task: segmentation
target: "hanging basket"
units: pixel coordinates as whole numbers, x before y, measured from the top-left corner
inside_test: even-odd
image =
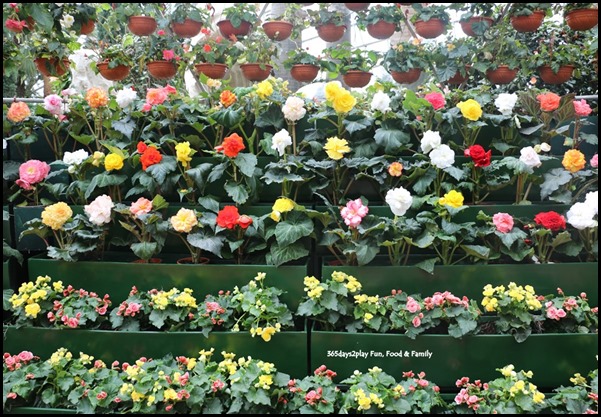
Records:
[[[356,70],[350,70],[342,77],[344,82],[348,87],[355,88],[360,88],[364,87],[369,84],[373,73],[369,72]]]
[[[125,79],[129,75],[130,71],[130,67],[125,65],[118,65],[113,68],[109,68],[109,64],[108,60],[103,62],[97,63],[97,67],[102,77],[108,80],[113,81],[119,81]]]
[[[370,4],[371,3],[344,3],[345,6],[350,10],[356,12],[360,11],[367,10]]]
[[[240,67],[244,77],[248,80],[253,82],[258,81],[262,81],[268,78],[273,68],[272,65],[264,64],[262,69],[261,64],[257,63],[250,63],[248,64],[241,64]]]
[[[319,72],[319,66],[307,64],[297,64],[293,65],[290,71],[291,76],[297,81],[302,82],[312,82],[317,76]]]
[[[465,65],[465,75],[462,74],[461,71],[457,71],[455,75],[448,80],[447,81],[448,84],[453,85],[457,85],[461,84],[466,81],[469,77],[469,72],[471,68],[471,65]]]
[[[248,35],[251,29],[251,23],[246,21],[242,21],[239,27],[234,27],[230,20],[223,20],[216,23],[223,37],[230,39],[231,35],[235,35],[236,37]]]
[[[486,21],[487,29],[491,27],[494,21],[492,17],[478,16],[473,16],[467,21],[460,22],[463,32],[467,35],[473,37],[483,36],[473,31],[473,24],[479,24]]]
[[[510,20],[512,26],[516,31],[521,32],[532,32],[537,30],[541,26],[545,16],[545,12],[541,10],[535,10],[531,15],[512,16]]]
[[[185,38],[191,38],[199,34],[203,26],[202,22],[200,22],[187,18],[182,22],[171,22],[171,26],[172,30],[177,36]]]
[[[437,37],[445,33],[446,28],[444,22],[441,20],[436,18],[432,18],[427,21],[419,20],[415,21],[415,30],[417,34],[424,38],[428,39],[432,39]]]
[[[391,76],[397,83],[402,84],[410,84],[415,82],[419,79],[422,70],[418,68],[413,68],[408,71],[404,72],[394,71],[390,71]]]
[[[396,25],[394,23],[390,23],[383,20],[381,20],[376,23],[367,25],[367,31],[369,35],[376,39],[387,39],[391,37],[395,33],[396,29]]]
[[[489,70],[485,73],[488,80],[495,84],[507,84],[514,80],[518,73],[518,69],[512,69],[505,65],[502,65],[493,70]]]
[[[598,24],[598,9],[578,9],[570,11],[566,14],[565,19],[568,26],[573,30],[578,31],[582,31],[591,29]]]
[[[147,63],[147,69],[151,76],[157,79],[170,79],[174,77],[177,72],[177,67],[173,62],[167,61],[152,61]]]
[[[293,28],[293,26],[291,23],[284,21],[270,21],[263,23],[262,27],[267,37],[275,41],[281,41],[285,40],[291,36]]]
[[[59,77],[64,75],[68,72],[70,65],[70,61],[66,59],[59,60],[58,58],[45,58],[39,57],[34,60],[37,69],[45,76],[50,76]]]
[[[571,65],[565,65],[560,67],[556,74],[550,66],[546,65],[538,68],[539,74],[541,78],[545,83],[550,84],[561,84],[571,79],[575,66]]]
[[[83,35],[88,35],[93,32],[93,31],[95,28],[95,21],[93,20],[88,20],[88,21],[84,23],[81,25],[80,34]]]
[[[156,30],[157,26],[157,21],[153,17],[145,16],[130,16],[128,20],[128,29],[134,34],[140,36],[147,36],[151,34]]]
[[[317,27],[317,32],[319,37],[323,40],[327,42],[336,42],[340,40],[344,35],[347,28],[343,24],[342,26],[338,26],[332,23],[321,25]]]
[[[216,64],[208,63],[200,63],[195,65],[195,70],[196,68],[197,73],[202,74],[212,79],[220,79],[224,78],[228,68],[227,64],[214,63]]]

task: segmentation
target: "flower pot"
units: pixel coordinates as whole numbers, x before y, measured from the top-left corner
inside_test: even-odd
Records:
[[[193,37],[199,34],[203,26],[202,22],[199,22],[192,19],[187,18],[182,22],[171,22],[171,27],[174,33],[180,37],[189,38]]]
[[[346,85],[353,88],[360,88],[364,87],[369,84],[372,76],[371,72],[360,71],[356,70],[350,70],[345,74],[343,76],[343,80]]]
[[[391,37],[395,33],[396,29],[396,25],[394,23],[390,23],[383,20],[381,20],[376,23],[367,25],[367,31],[372,38],[381,39],[387,39]]]
[[[97,63],[97,67],[101,75],[106,79],[112,81],[119,81],[125,79],[129,75],[130,71],[130,67],[125,65],[118,65],[113,68],[109,68],[109,61],[105,61],[100,63]]]
[[[273,68],[271,65],[265,64],[261,68],[261,64],[255,63],[249,63],[240,65],[243,75],[247,80],[252,81],[262,81],[268,78]]]
[[[56,58],[45,58],[39,57],[34,60],[37,69],[45,76],[52,76],[59,77],[64,75],[67,73],[70,66],[70,62],[68,59],[64,59],[60,60]]]
[[[251,27],[251,23],[246,21],[242,21],[239,27],[235,27],[232,25],[230,20],[223,20],[216,23],[221,33],[225,38],[230,39],[231,34],[237,36],[235,37],[242,36],[246,36],[250,31]]]
[[[334,42],[339,41],[343,37],[346,30],[346,26],[342,25],[343,26],[338,26],[332,23],[327,23],[317,27],[317,32],[319,37],[323,40],[327,42]]]
[[[572,65],[565,65],[560,67],[557,73],[554,72],[551,66],[546,65],[538,68],[539,73],[541,78],[545,83],[550,84],[560,84],[568,81],[572,76],[573,71],[576,67]]]
[[[216,64],[208,63],[200,63],[195,65],[195,68],[198,74],[203,74],[212,79],[220,79],[224,78],[228,68],[226,64],[214,63]]]
[[[473,16],[467,21],[460,22],[462,30],[466,35],[474,37],[481,36],[481,34],[477,34],[473,29],[473,24],[481,25],[483,21],[487,25],[486,29],[492,26],[493,22],[494,22],[493,18],[484,16]]]
[[[545,16],[545,12],[541,10],[535,10],[531,15],[511,16],[510,22],[512,26],[516,31],[521,32],[529,32],[536,31],[541,25],[543,21]]]
[[[508,84],[516,78],[519,69],[511,69],[505,65],[501,65],[495,69],[486,71],[486,76],[488,80],[495,84]]]
[[[419,78],[421,74],[421,69],[417,68],[413,68],[408,71],[404,72],[396,71],[390,71],[391,76],[397,83],[402,84],[410,84],[416,82]]]
[[[441,20],[436,18],[432,18],[428,21],[418,20],[415,23],[415,30],[418,34],[424,38],[430,39],[435,38],[443,34],[446,30],[444,22]]]
[[[466,81],[469,77],[469,72],[471,68],[471,65],[465,65],[465,75],[462,74],[461,71],[457,71],[455,75],[448,80],[447,81],[448,84],[453,85],[457,85],[461,84]]]
[[[344,3],[345,6],[350,10],[356,12],[364,10],[367,10],[370,4],[371,3]]]
[[[312,82],[317,76],[319,72],[320,68],[316,65],[304,64],[297,64],[293,65],[290,71],[291,76],[297,81],[302,82]]]
[[[294,26],[290,23],[285,21],[267,21],[262,26],[264,31],[268,38],[275,41],[282,41],[290,37]]]
[[[130,16],[128,20],[128,29],[134,34],[140,36],[147,36],[151,34],[156,30],[157,26],[157,21],[153,17],[145,16]]]
[[[186,258],[181,258],[177,260],[177,264],[182,265],[184,264],[189,265],[189,264],[196,265],[208,264],[210,261],[210,259],[206,257],[199,257],[198,262],[194,262],[194,261],[193,257],[184,257]]]
[[[598,9],[577,9],[573,10],[566,14],[565,19],[567,24],[572,30],[579,31],[588,30],[594,28],[598,23]]]
[[[84,23],[81,25],[80,34],[83,35],[88,35],[93,32],[93,31],[95,28],[95,21],[93,20],[88,20],[88,21]]]
[[[132,262],[132,263],[139,264],[155,264],[162,263],[162,259],[160,258],[151,258],[147,260],[141,259],[137,259],[133,261]]]
[[[174,62],[167,61],[151,61],[146,64],[148,71],[150,75],[157,79],[169,79],[174,77],[177,72],[177,68]]]

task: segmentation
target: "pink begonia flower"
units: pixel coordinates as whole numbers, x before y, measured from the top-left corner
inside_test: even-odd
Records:
[[[429,381],[428,381],[424,379],[421,379],[417,381],[417,385],[418,385],[423,388],[427,387],[429,385]]]
[[[558,309],[554,307],[550,307],[547,311],[547,317],[553,320],[557,320],[558,321],[566,316],[566,312],[562,309]]]
[[[493,222],[498,232],[503,233],[509,233],[513,229],[514,223],[513,217],[507,213],[496,213],[493,217]]]
[[[163,60],[169,61],[175,58],[175,52],[172,50],[163,50]]]
[[[446,104],[446,99],[445,101],[444,95],[438,92],[433,92],[425,95],[424,98],[426,100],[433,106],[434,110],[438,110],[443,108]]]
[[[419,317],[420,316],[415,316],[412,321],[413,326],[415,327],[419,327],[421,325],[421,321]]]
[[[576,116],[583,117],[589,116],[592,112],[592,109],[586,101],[587,100],[581,99],[583,100],[574,100],[573,103]]]
[[[173,94],[177,94],[177,92],[176,88],[168,84],[162,89],[169,95]]]
[[[409,296],[407,299],[406,309],[411,313],[416,313],[416,312],[421,310],[421,308],[418,302],[413,298]]]
[[[598,168],[598,154],[595,154],[591,159],[590,161],[591,167],[596,168]]]
[[[152,105],[147,102],[143,105],[142,110],[144,112],[150,112],[148,111],[152,110]]]
[[[563,306],[567,311],[571,311],[573,309],[578,307],[577,300],[571,297],[564,301]]]
[[[60,96],[55,94],[51,94],[44,98],[44,107],[47,111],[53,115],[58,116],[62,115],[62,109],[63,101]]]
[[[34,357],[34,355],[29,351],[23,351],[17,355],[20,361],[25,362],[32,360]]]
[[[349,201],[345,207],[341,209],[341,215],[345,222],[345,224],[351,228],[357,228],[360,224],[363,218],[367,215],[369,210],[367,206],[363,205],[362,199],[358,199]]]
[[[19,170],[19,179],[15,181],[17,185],[26,190],[31,190],[34,185],[44,180],[48,175],[51,169],[51,168],[47,163],[37,160],[30,160],[20,165]]]
[[[152,105],[157,105],[161,104],[167,100],[168,95],[164,88],[149,88],[147,92],[146,99],[146,103]]]
[[[140,217],[141,215],[149,213],[152,209],[152,201],[149,200],[143,197],[140,197],[136,202],[132,203],[132,204],[129,211],[137,217]]]

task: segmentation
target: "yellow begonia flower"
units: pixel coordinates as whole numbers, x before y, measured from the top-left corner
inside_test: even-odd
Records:
[[[54,230],[60,230],[63,226],[73,215],[73,211],[65,202],[61,202],[48,206],[45,208],[41,215],[42,221],[43,224],[50,227]]]
[[[261,335],[262,339],[266,342],[269,342],[274,334],[277,332],[276,328],[269,326],[264,329]]]
[[[190,209],[180,208],[176,214],[170,218],[170,222],[174,230],[181,233],[190,233],[194,227],[198,224],[198,219],[195,211]]]
[[[196,152],[190,148],[190,143],[186,141],[186,142],[179,143],[175,146],[177,162],[178,160],[185,168],[190,164],[188,164],[192,159],[192,155]]]
[[[584,154],[580,151],[576,149],[571,149],[565,152],[562,164],[565,169],[573,173],[577,172],[583,169],[586,164],[586,160]]]
[[[339,160],[343,158],[345,153],[347,153],[351,150],[346,140],[335,137],[332,137],[327,139],[324,149],[329,157],[334,160]]]
[[[178,399],[176,391],[174,389],[168,388],[170,389],[165,390],[163,394],[164,400],[168,401],[171,400],[176,400]]]
[[[282,213],[288,212],[294,209],[295,205],[294,201],[288,198],[283,197],[277,199],[272,207],[272,210]]]
[[[364,322],[367,323],[373,318],[373,314],[369,313],[365,313],[364,318]]]
[[[452,190],[447,193],[441,198],[439,200],[439,204],[449,206],[454,208],[458,208],[463,206],[464,199],[463,195],[459,191]]]
[[[309,291],[307,294],[309,297],[313,299],[320,298],[321,295],[324,290],[324,288],[320,286],[317,286]]]
[[[41,309],[38,303],[31,303],[33,304],[28,304],[25,308],[26,317],[27,316],[29,316],[35,319],[41,310]]]
[[[274,92],[272,84],[267,80],[265,80],[256,85],[256,89],[257,95],[262,99],[264,99],[268,97]]]
[[[533,396],[533,402],[538,404],[544,402],[545,395],[542,393],[537,391]]]
[[[333,102],[336,97],[342,92],[345,91],[338,82],[334,81],[330,82],[328,82],[325,87],[325,97],[328,102]]]
[[[351,111],[355,107],[357,100],[352,95],[349,91],[344,90],[334,98],[332,102],[332,106],[337,113],[347,113]]]
[[[119,155],[114,153],[109,153],[104,159],[104,165],[106,170],[109,171],[115,170],[119,170],[123,168],[124,162],[123,158]]]
[[[131,394],[132,401],[135,402],[140,402],[145,398],[144,394],[138,392],[134,390]]]
[[[480,105],[477,101],[472,99],[469,99],[458,103],[457,106],[461,111],[462,115],[468,120],[475,121],[479,120],[483,113],[482,109]]]

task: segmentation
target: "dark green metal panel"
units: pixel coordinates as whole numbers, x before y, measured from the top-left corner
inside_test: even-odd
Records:
[[[277,267],[270,265],[234,265],[230,264],[180,265],[175,263],[177,257],[162,255],[163,262],[150,264],[131,263],[134,258],[131,253],[111,253],[106,256],[104,261],[90,261],[68,262],[48,259],[43,255],[37,255],[28,259],[29,279],[34,280],[39,276],[49,275],[54,281],[62,280],[65,285],[71,284],[76,288],[83,288],[89,291],[94,291],[101,295],[109,294],[114,303],[125,300],[134,284],[139,290],[145,291],[156,288],[168,290],[174,287],[179,289],[192,288],[197,298],[210,294],[215,294],[220,290],[231,290],[236,286],[243,286],[255,277],[258,272],[266,272],[265,285],[277,287],[287,292],[281,298],[294,311],[303,295],[303,280],[307,273],[307,264]]]
[[[532,335],[524,343],[517,343],[511,335],[490,335],[474,336],[458,339],[445,335],[419,335],[414,341],[403,335],[385,334],[354,334],[339,332],[310,331],[310,369],[314,369],[323,364],[338,373],[338,381],[349,376],[356,370],[366,372],[368,368],[377,366],[399,379],[404,371],[425,372],[427,379],[446,389],[455,387],[455,381],[463,376],[484,381],[495,379],[502,375],[495,369],[511,364],[518,370],[533,371],[533,382],[541,389],[569,385],[569,379],[576,372],[586,375],[590,371],[597,368],[598,334],[568,334]],[[344,358],[336,355],[360,352],[361,356]],[[425,353],[432,356],[417,356]]]
[[[75,355],[81,351],[109,363],[115,360],[132,362],[143,356],[150,358],[160,358],[166,355],[197,357],[201,349],[215,348],[214,360],[221,360],[221,351],[236,353],[237,357],[248,356],[274,363],[279,371],[301,378],[307,374],[307,331],[280,332],[275,334],[269,342],[265,342],[259,337],[252,337],[249,332],[212,332],[207,339],[200,332],[127,332],[69,329],[39,328],[23,328],[5,327],[3,350],[15,354],[27,349],[43,359],[48,359],[58,348],[65,347]]]
[[[508,264],[436,266],[432,275],[414,266],[369,266],[355,267],[322,265],[322,278],[329,278],[333,271],[341,271],[354,276],[363,284],[363,292],[367,294],[388,295],[392,289],[399,289],[411,293],[420,293],[424,296],[432,295],[436,291],[450,291],[456,295],[481,300],[483,287],[487,284],[495,285],[507,285],[510,281],[520,285],[532,285],[537,293],[542,295],[555,294],[559,286],[567,295],[577,295],[584,291],[588,294],[590,306],[598,306],[598,263],[559,263],[557,264]]]
[[[15,282],[13,275],[14,275],[14,267],[12,259],[8,259],[3,261],[3,288],[4,290],[13,288],[13,286]]]
[[[10,410],[7,414],[77,414],[76,410],[64,409],[47,408],[29,407],[15,407]]]

